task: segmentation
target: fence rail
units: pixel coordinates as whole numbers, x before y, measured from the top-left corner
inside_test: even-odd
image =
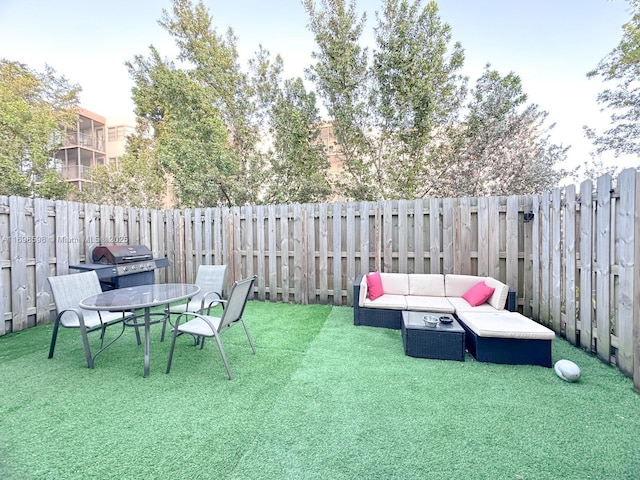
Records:
[[[14,197],[0,197],[0,323],[0,335],[49,321],[53,306],[46,277],[69,273],[69,266],[85,262],[98,244],[146,244],[156,257],[168,257],[171,267],[156,271],[156,282],[193,282],[199,264],[228,264],[230,281],[256,274],[255,299],[272,301],[353,305],[353,282],[358,274],[373,270],[416,273],[455,273],[494,276],[517,291],[519,310],[546,325],[573,344],[594,353],[634,379],[634,387],[640,392],[640,274],[636,258],[640,259],[640,190],[637,171],[630,169],[621,172],[614,187],[611,176],[584,182],[578,187],[557,188],[541,195],[346,203],[153,210]]]

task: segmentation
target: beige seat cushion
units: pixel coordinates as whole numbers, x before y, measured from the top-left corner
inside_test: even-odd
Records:
[[[455,311],[454,307],[446,297],[440,296],[436,297],[430,296],[407,296],[406,299],[407,309],[414,311],[425,311],[443,313],[454,313]]]
[[[367,298],[364,299],[362,306],[369,308],[379,308],[399,310],[406,310],[407,308],[406,298],[404,295],[384,294],[374,300]]]
[[[510,338],[517,339],[534,339],[549,340],[555,338],[555,333],[546,327],[516,312],[502,311],[501,312],[491,313],[461,312],[457,313],[458,317],[463,321],[465,325],[477,335],[481,337]]]

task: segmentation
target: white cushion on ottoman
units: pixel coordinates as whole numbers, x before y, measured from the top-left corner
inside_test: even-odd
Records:
[[[458,313],[458,317],[479,337],[509,338],[518,339],[531,339],[550,340],[555,337],[555,333],[546,327],[516,312],[502,311],[503,312],[489,313],[463,312]]]

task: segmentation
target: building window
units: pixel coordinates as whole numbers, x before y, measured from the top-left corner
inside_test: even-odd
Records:
[[[117,141],[121,141],[125,140],[127,134],[131,133],[123,124],[122,126],[112,127],[108,127],[108,141],[110,142]]]

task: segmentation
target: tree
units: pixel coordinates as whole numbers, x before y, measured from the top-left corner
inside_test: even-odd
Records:
[[[550,143],[549,133],[553,126],[546,127],[547,112],[541,111],[536,104],[527,104],[527,96],[523,91],[520,78],[512,72],[503,77],[487,65],[471,94],[466,116],[460,124],[456,132],[451,134],[451,144],[446,173],[434,188],[440,196],[473,196],[519,194],[534,194],[554,186],[567,175],[566,171],[554,167],[565,159],[567,148]]]
[[[321,0],[319,8],[313,0],[303,0],[303,5],[309,16],[309,26],[314,35],[319,51],[312,53],[312,57],[316,62],[307,71],[307,76],[314,82],[318,92],[323,100],[334,129],[339,149],[343,157],[343,172],[337,183],[338,192],[347,198],[374,200],[377,196],[375,172],[371,167],[371,160],[374,156],[375,152],[367,134],[370,126],[369,120],[370,72],[368,67],[367,50],[358,44],[366,21],[366,14],[358,18],[354,0],[347,6],[344,0]]]
[[[459,73],[464,61],[463,47],[452,40],[451,28],[440,19],[436,2],[430,1],[424,7],[420,0],[386,0],[378,14],[374,37],[376,45],[369,64],[367,51],[358,45],[367,16],[357,17],[354,0],[347,6],[344,0],[303,0],[318,49],[313,55],[315,62],[308,72],[324,102],[329,116],[334,125],[339,149],[344,156],[344,171],[339,185],[341,194],[348,199],[365,200],[470,195],[532,191],[555,184],[565,173],[555,170],[555,165],[565,157],[566,148],[550,143],[549,128],[544,125],[547,114],[534,105],[528,105],[518,77],[512,73],[504,78],[488,69],[479,81],[467,107],[467,79]]]
[[[127,65],[134,80],[134,99],[139,120],[148,123],[156,138],[158,161],[173,179],[179,203],[186,206],[240,205],[256,203],[270,199],[282,201],[313,201],[328,185],[309,185],[323,180],[313,171],[318,165],[313,153],[300,156],[300,122],[315,118],[315,97],[305,92],[301,83],[292,82],[286,89],[280,80],[281,60],[271,64],[267,51],[261,49],[253,62],[253,77],[242,69],[238,61],[237,40],[230,28],[224,37],[218,34],[202,2],[194,5],[188,0],[174,0],[171,12],[164,10],[160,23],[175,40],[179,50],[177,62],[165,61],[152,45],[149,57],[138,56]],[[273,115],[290,115],[289,132],[272,130],[285,124]],[[271,131],[275,150],[264,149],[265,136]],[[311,147],[314,139],[309,135],[306,140]]]
[[[464,63],[464,52],[459,42],[451,45],[452,39],[451,28],[439,18],[437,3],[430,2],[423,8],[419,0],[412,3],[405,0],[387,0],[378,21],[375,36],[377,48],[373,56],[373,107],[378,147],[376,167],[379,185],[378,192],[383,198],[420,198],[431,190],[424,179],[440,176],[445,167],[438,143],[445,138],[450,127],[455,124],[466,92],[466,80],[458,72]]]
[[[279,56],[272,62],[267,51],[261,48],[249,64],[252,71],[251,80],[257,99],[261,130],[268,132],[271,143],[265,151],[268,179],[262,200],[266,203],[304,203],[321,202],[327,200],[332,193],[329,175],[329,162],[324,146],[319,140],[319,130],[320,118],[314,93],[306,91],[302,79],[288,79],[283,82],[281,76],[283,65]]]
[[[164,171],[157,161],[155,140],[149,135],[144,133],[139,125],[137,134],[128,137],[126,152],[119,160],[118,164],[111,164],[92,168],[89,174],[89,179],[93,182],[88,184],[79,196],[84,201],[99,204],[105,204],[126,205],[138,208],[151,208],[158,209],[162,208],[166,193],[166,181]]]
[[[47,65],[44,72],[38,72],[20,63],[6,59],[0,59],[0,166],[2,173],[0,177],[0,194],[5,195],[36,196],[48,198],[66,198],[72,186],[60,177],[59,167],[54,158],[54,154],[61,146],[61,142],[66,128],[74,126],[77,116],[78,98],[80,87],[69,83],[66,78],[57,76],[56,71]]]
[[[623,27],[623,35],[619,44],[600,62],[596,68],[586,75],[590,78],[600,77],[606,82],[611,82],[612,86],[598,94],[597,101],[603,108],[611,110],[611,127],[600,134],[593,129],[587,126],[583,127],[587,138],[591,139],[597,148],[596,153],[601,154],[607,151],[613,152],[616,157],[627,154],[634,155],[640,154],[640,85],[637,80],[640,76],[640,0],[628,0],[632,10],[632,17]]]

